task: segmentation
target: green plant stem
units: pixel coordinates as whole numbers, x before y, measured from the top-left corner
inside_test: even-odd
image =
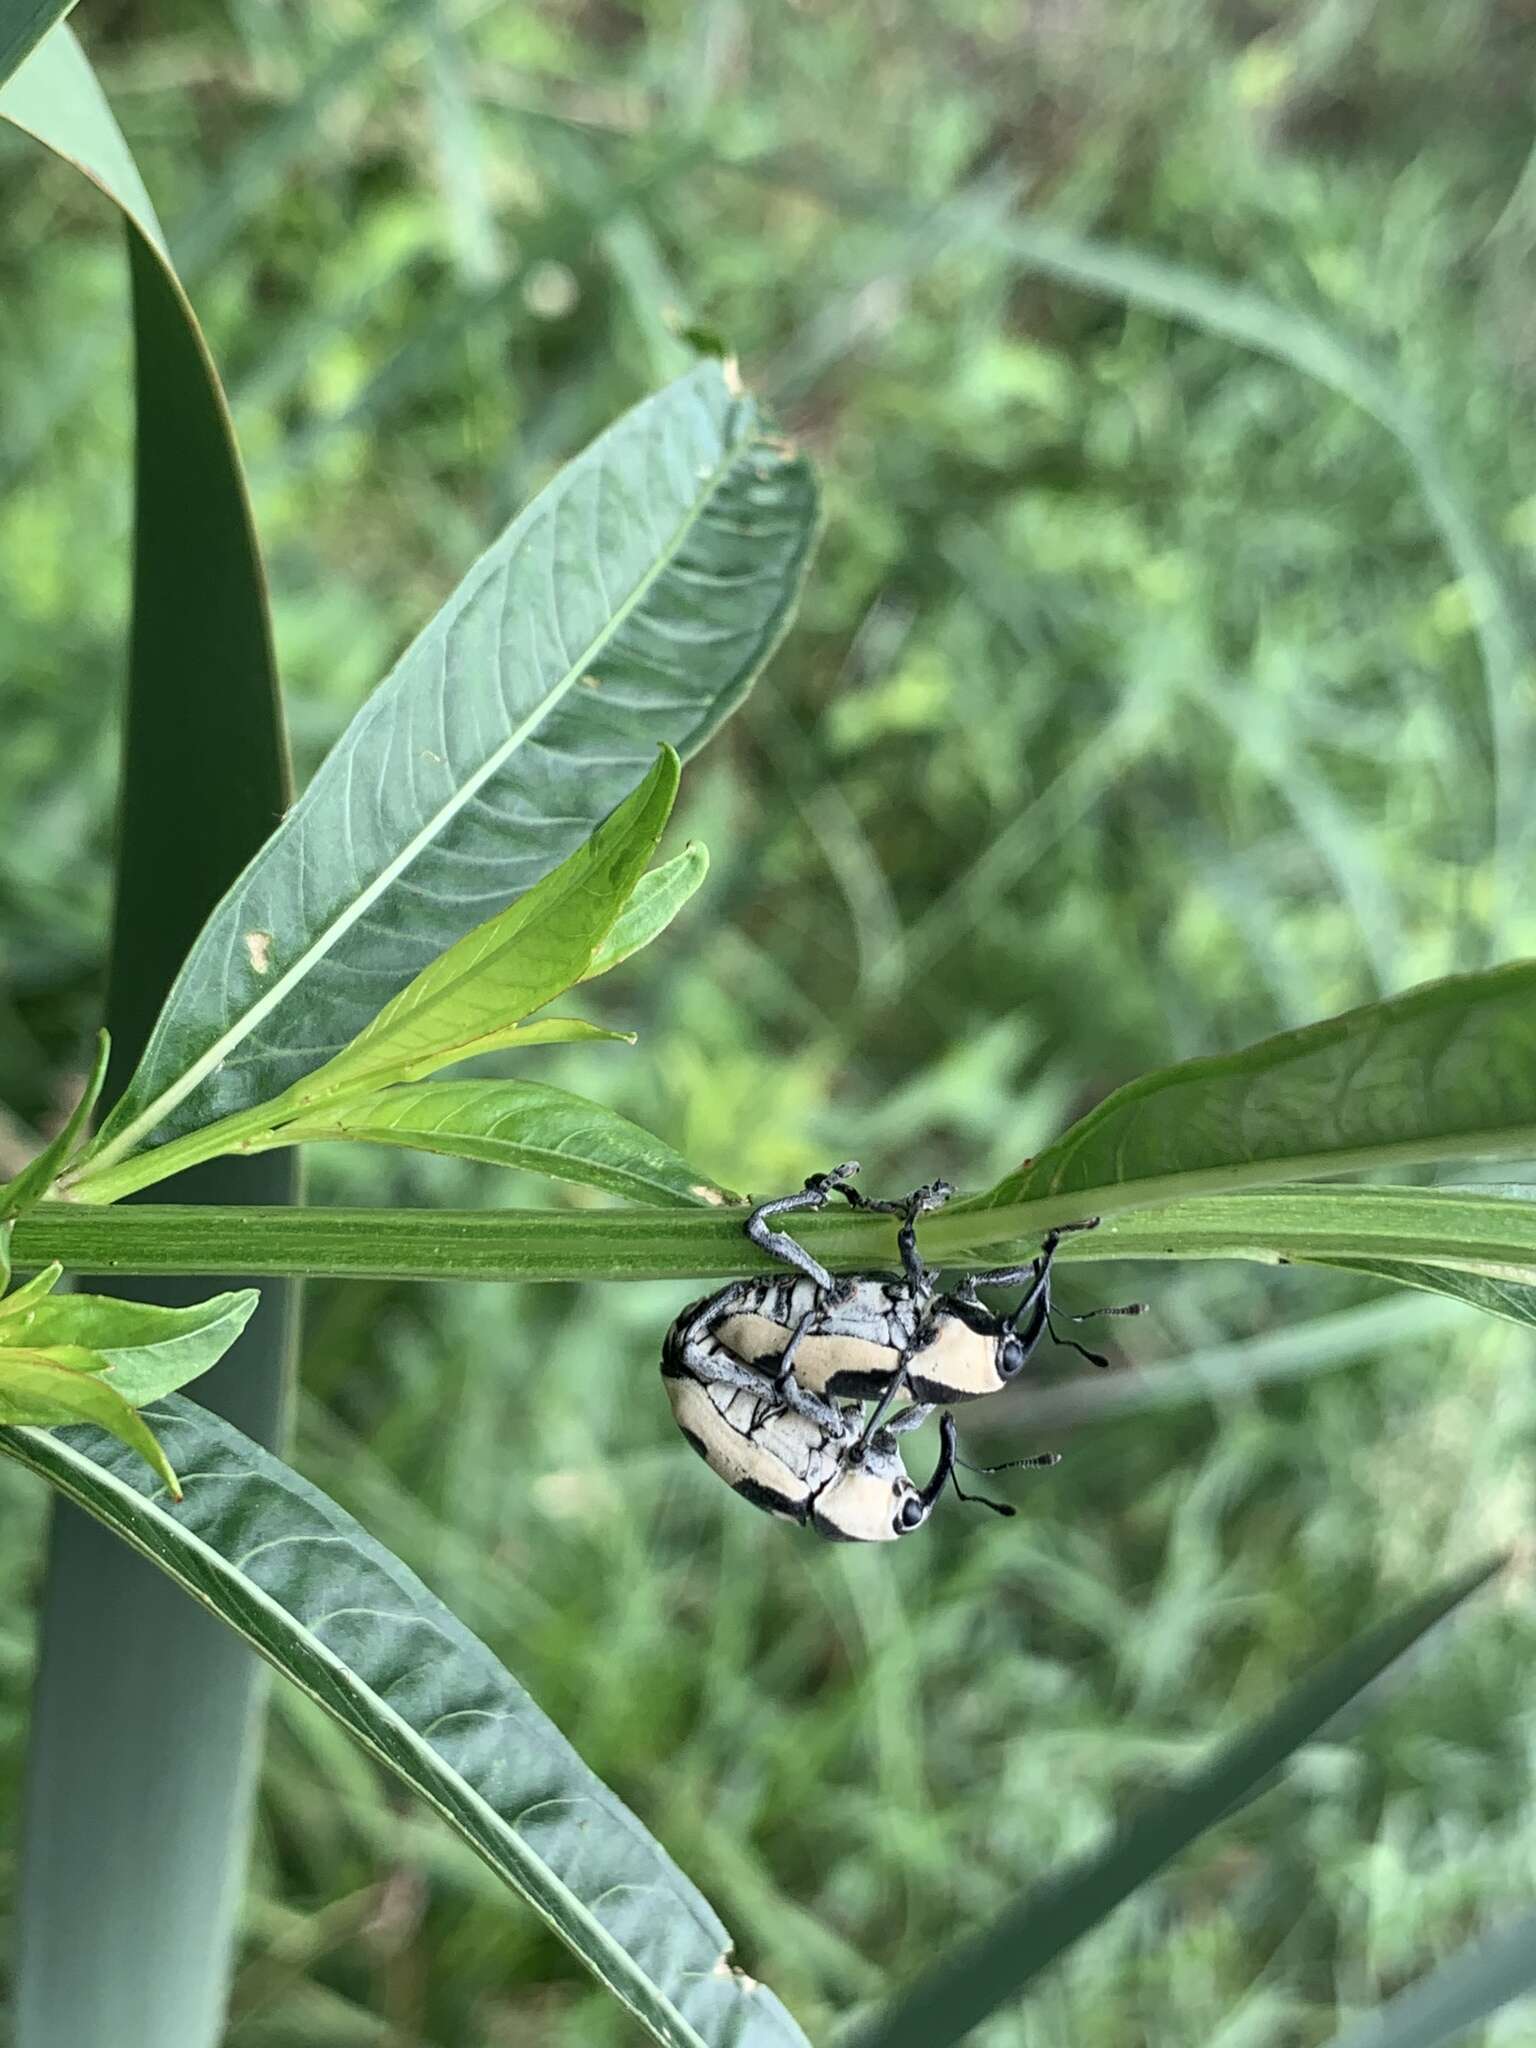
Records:
[[[382,1277],[503,1281],[717,1279],[773,1267],[743,1236],[744,1207],[589,1210],[308,1210],[132,1205],[111,1209],[47,1202],[16,1223],[12,1255],[18,1268],[35,1269],[58,1257],[68,1269],[100,1272]],[[1470,1192],[1317,1186],[1194,1199],[1109,1216],[1101,1228],[1063,1241],[1062,1261],[1109,1258],[1396,1259],[1488,1272],[1536,1270],[1536,1204]],[[948,1266],[997,1264],[1032,1253],[1049,1224],[1067,1220],[1067,1204],[1056,1199],[925,1218],[921,1244],[930,1261]],[[896,1266],[892,1221],[831,1210],[796,1219],[795,1234],[835,1271],[854,1271]]]

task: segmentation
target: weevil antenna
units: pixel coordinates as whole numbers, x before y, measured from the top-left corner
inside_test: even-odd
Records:
[[[1045,1320],[1053,1341],[1059,1346],[1075,1350],[1086,1360],[1098,1368],[1107,1369],[1110,1363],[1108,1357],[1088,1349],[1074,1340],[1062,1337],[1048,1311]]]
[[[978,1504],[988,1508],[1005,1518],[1013,1518],[1018,1511],[1011,1505],[996,1501],[984,1496],[966,1494],[960,1486],[957,1476],[952,1471],[950,1475],[957,1498],[966,1504]]]
[[[984,1467],[956,1457],[955,1464],[968,1471],[982,1476],[1013,1469],[1049,1469],[1062,1462],[1061,1453],[1046,1452],[1015,1460]]]

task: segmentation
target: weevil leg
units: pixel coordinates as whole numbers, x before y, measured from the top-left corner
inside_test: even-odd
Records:
[[[856,1209],[899,1216],[902,1220],[898,1235],[898,1248],[904,1275],[910,1288],[919,1296],[933,1293],[933,1276],[919,1254],[916,1238],[916,1220],[920,1215],[941,1207],[955,1192],[953,1185],[941,1179],[918,1188],[900,1200],[880,1200],[869,1198],[849,1188],[838,1189]]]
[[[980,1286],[1008,1286],[1028,1282],[1033,1284],[1045,1276],[1055,1256],[1061,1239],[1066,1235],[1098,1228],[1101,1218],[1094,1217],[1053,1227],[1043,1236],[1040,1253],[1031,1261],[1025,1264],[973,1274],[966,1278],[960,1291],[969,1299],[974,1298],[976,1288]]]
[[[801,1388],[791,1377],[781,1385],[773,1375],[739,1359],[724,1346],[704,1344],[688,1348],[687,1366],[699,1379],[741,1389],[761,1397],[771,1410],[791,1409],[840,1442],[848,1432],[842,1413],[828,1401]]]
[[[850,1160],[825,1173],[810,1176],[801,1192],[757,1205],[746,1220],[745,1229],[749,1239],[763,1251],[809,1277],[821,1293],[836,1295],[840,1287],[826,1268],[785,1232],[770,1228],[769,1219],[791,1213],[824,1209],[833,1192],[850,1193],[842,1184],[859,1171],[858,1163]]]
[[[805,1313],[796,1324],[780,1357],[774,1383],[781,1401],[785,1405],[790,1405],[788,1389],[792,1386],[798,1391],[798,1385],[793,1376],[794,1359],[800,1345],[816,1319],[816,1310],[812,1308]]]
[[[921,1426],[934,1411],[934,1403],[913,1403],[885,1422],[884,1427],[888,1434],[894,1437],[907,1433]]]
[[[745,1299],[749,1291],[746,1283],[735,1282],[699,1303],[694,1314],[683,1328],[681,1335],[684,1347],[690,1349],[700,1346],[714,1326]]]
[[[927,1317],[920,1321],[909,1345],[901,1352],[896,1368],[878,1398],[859,1439],[858,1449],[861,1453],[868,1445],[876,1430],[882,1426],[894,1402],[907,1389],[911,1358],[928,1342],[930,1331]]]

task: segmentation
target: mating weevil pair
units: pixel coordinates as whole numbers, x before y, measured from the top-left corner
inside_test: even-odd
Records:
[[[1097,1218],[1052,1229],[1029,1264],[969,1276],[951,1293],[940,1294],[916,1247],[917,1219],[954,1193],[947,1183],[935,1182],[896,1202],[873,1201],[846,1184],[860,1169],[853,1161],[808,1179],[802,1192],[759,1205],[746,1220],[747,1236],[791,1269],[787,1274],[732,1284],[683,1311],[666,1337],[661,1368],[676,1421],[694,1448],[733,1489],[765,1510],[845,1541],[891,1540],[920,1528],[950,1481],[958,1496],[1012,1515],[1013,1508],[960,1491],[955,1431],[948,1405],[998,1391],[1016,1376],[1047,1330],[1056,1338],[1051,1312],[1051,1270],[1058,1244],[1068,1232],[1096,1227]],[[825,1206],[835,1192],[856,1208],[899,1216],[900,1278],[860,1277],[838,1281],[772,1219]],[[906,1474],[896,1439],[923,1423],[941,1405],[939,1462],[926,1485],[918,1489]],[[988,1310],[976,1289],[1022,1284],[1025,1294],[1006,1315]],[[1053,1466],[1056,1454],[1043,1454],[986,1470]],[[1089,1316],[1137,1314],[1142,1303],[1089,1312]],[[1069,1340],[1061,1339],[1098,1366],[1108,1361]]]

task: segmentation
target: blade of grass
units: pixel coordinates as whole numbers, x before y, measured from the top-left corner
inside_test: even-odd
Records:
[[[1290,1692],[1267,1716],[1222,1748],[1210,1762],[1150,1801],[1102,1850],[1047,1878],[996,1924],[935,1965],[881,2017],[853,2038],[852,2048],[948,2048],[1020,1991],[1076,1942],[1099,1926],[1120,1903],[1158,1875],[1185,1847],[1220,1822],[1451,1611],[1492,1577],[1504,1559],[1482,1561],[1335,1654]]]
[[[1327,2048],[1436,2048],[1512,2001],[1536,1992],[1536,1915],[1528,1915],[1492,1935],[1467,1945],[1368,2019],[1335,2036]]]
[[[110,2040],[116,2048],[211,2048],[221,2035],[260,1739],[261,1665],[116,1539],[70,1508],[60,1509],[50,1539],[26,1793],[15,2006],[17,2048],[68,2048]],[[86,60],[61,26],[9,86],[2,110],[88,174],[122,210],[129,254],[134,320],[136,429],[133,603],[107,1020],[112,1036],[111,1091],[124,1086],[181,957],[213,903],[281,816],[290,795],[261,573],[224,396],[136,171]],[[234,1350],[200,1385],[204,1399],[262,1442],[278,1442],[284,1429],[294,1290],[270,1286]],[[287,1203],[297,1189],[292,1155],[220,1163],[173,1187],[189,1201]],[[139,1300],[190,1305],[200,1290],[164,1280],[132,1289]]]

